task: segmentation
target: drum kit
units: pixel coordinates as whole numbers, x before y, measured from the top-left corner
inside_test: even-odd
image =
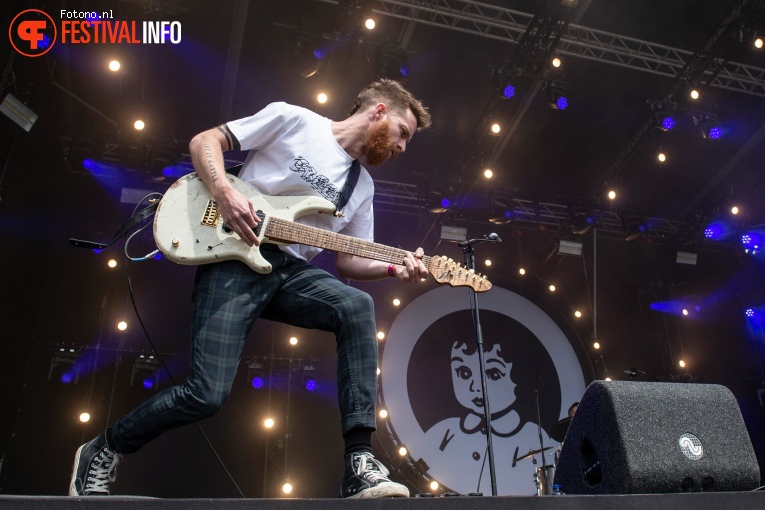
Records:
[[[544,455],[545,451],[553,449],[551,446],[529,451],[529,452],[516,459],[517,462],[531,457],[534,468],[534,479],[538,496],[553,494],[553,481],[555,473],[555,468],[558,462],[559,455],[568,429],[572,419],[571,417],[567,417],[555,423],[557,424],[552,427],[549,436],[560,444],[550,455],[554,453],[554,462],[551,464],[547,464],[542,456],[542,467],[537,467],[537,463],[536,455],[540,454]]]

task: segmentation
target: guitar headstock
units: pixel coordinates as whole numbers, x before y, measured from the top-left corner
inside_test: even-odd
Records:
[[[431,274],[438,283],[447,283],[453,286],[468,286],[477,292],[484,292],[489,290],[492,286],[488,279],[480,274],[476,274],[472,269],[468,270],[452,259],[444,256],[432,256],[428,264],[428,269]]]

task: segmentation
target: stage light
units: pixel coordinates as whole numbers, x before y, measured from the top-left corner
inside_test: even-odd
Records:
[[[556,286],[551,284],[548,288],[549,288],[550,292],[555,292],[556,290]]]
[[[130,387],[140,386],[147,390],[156,389],[159,381],[159,372],[160,366],[158,361],[154,355],[141,354],[134,360],[131,372],[130,383]]]
[[[118,71],[121,67],[121,65],[119,61],[115,60],[111,60],[108,64],[108,67],[110,71],[114,72]]]
[[[697,100],[699,99],[701,95],[699,91],[696,89],[692,89],[689,94],[691,99],[693,100]]]
[[[379,376],[381,373],[381,369],[378,367],[376,371],[377,375]]]
[[[613,380],[609,377],[607,377],[603,380],[607,381],[611,381]]]
[[[168,144],[164,145],[158,144],[151,147],[147,161],[147,169],[154,180],[163,180],[163,177],[171,177],[173,172],[173,167],[178,166],[182,173],[178,177],[192,172],[194,167],[179,164],[183,157],[183,152],[177,144]]]
[[[246,363],[247,372],[247,381],[250,386],[256,389],[260,389],[264,387],[266,379],[263,364],[260,360],[253,360]]]
[[[506,74],[504,69],[496,68],[493,71],[492,77],[497,94],[504,99],[510,99],[515,96],[517,83],[515,81],[514,77],[510,77]]]
[[[324,104],[328,101],[328,97],[326,93],[319,93],[317,96],[317,100],[320,104]]]
[[[294,346],[298,344],[298,340],[296,336],[295,338],[294,336],[289,338],[289,344]]]
[[[760,232],[754,231],[749,231],[741,236],[741,243],[743,247],[747,250],[747,253],[752,252],[756,252],[760,250],[763,246],[763,236]]]
[[[379,417],[382,419],[386,419],[388,416],[388,411],[385,409],[381,409],[378,413]]]
[[[574,313],[574,314],[576,318],[580,318],[582,317],[582,313],[578,310],[577,309]]]
[[[562,63],[561,59],[557,56],[552,59],[551,63],[554,68],[560,68]]]
[[[614,200],[616,197],[616,192],[612,190],[608,192],[608,197],[610,200]]]
[[[311,392],[317,389],[317,383],[315,375],[315,367],[310,363],[304,365],[301,372],[301,384],[305,390]]]
[[[524,275],[526,274],[526,270],[523,268],[519,268],[519,274],[523,276]]]
[[[739,207],[735,206],[734,205],[731,209],[731,213],[734,215],[740,214],[739,213]]]
[[[508,84],[503,87],[500,91],[501,96],[506,99],[511,99],[515,94],[515,88],[512,84]]]
[[[501,130],[501,128],[500,124],[496,123],[492,123],[490,127],[490,130],[492,134],[499,134]]]
[[[648,229],[648,225],[644,217],[632,214],[622,216],[621,220],[625,235],[625,241],[633,241],[642,238]]]
[[[107,262],[107,266],[110,268],[114,268],[117,266],[117,262],[115,259],[111,259]]]
[[[492,265],[492,261],[490,259],[486,259],[484,263],[486,266],[490,266]]]
[[[396,299],[393,299],[392,304],[397,307],[400,306],[401,302],[398,298],[394,298]]]
[[[398,451],[399,455],[403,457],[407,455],[408,451],[405,446],[401,446]]]
[[[721,138],[722,134],[722,130],[720,126],[716,124],[711,124],[702,128],[702,133],[704,137],[714,140]]]
[[[378,340],[384,340],[385,336],[385,333],[383,331],[379,331],[378,330],[377,335]]]
[[[135,121],[133,125],[136,130],[140,131],[144,129],[145,127],[145,122],[142,120],[139,119]]]
[[[685,368],[686,366],[686,362],[684,360],[680,360],[678,363],[678,364],[681,368]]]
[[[599,342],[595,342],[593,343],[593,347],[595,350],[599,350],[601,347],[600,343]]]
[[[365,22],[364,24],[365,26],[368,30],[372,30],[375,28],[376,24],[375,20],[371,18],[368,18]]]
[[[376,73],[379,78],[388,78],[403,82],[410,78],[412,73],[411,69],[408,63],[408,58],[406,52],[396,47],[389,47],[381,46],[378,50],[376,57],[376,61],[377,69]]]
[[[84,412],[79,415],[79,421],[82,423],[86,423],[90,421],[91,417],[90,413]]]
[[[0,104],[0,111],[20,127],[28,133],[38,118],[37,114],[26,106],[18,99],[9,92]]]
[[[102,158],[106,145],[105,141],[100,135],[82,134],[77,133],[73,138],[67,154],[67,159],[72,169],[82,167],[92,172],[96,169],[97,165],[96,161],[98,161]]]
[[[569,207],[569,213],[572,225],[572,233],[579,235],[584,235],[592,228],[595,223],[596,218],[596,214],[590,207],[579,205],[574,205]]]
[[[726,222],[718,219],[711,222],[705,227],[703,233],[705,238],[712,240],[721,240],[725,237],[732,231],[732,227]]]
[[[493,176],[493,171],[490,169],[485,169],[484,173],[484,177],[488,179],[491,179]]]
[[[304,78],[308,78],[316,74],[320,69],[323,62],[326,57],[326,51],[322,46],[322,40],[320,37],[305,33],[296,33],[292,42],[288,58],[288,68],[294,73]]]
[[[753,318],[755,316],[755,312],[754,309],[750,308],[747,308],[745,311],[745,316],[749,318]]]
[[[425,188],[423,193],[419,196],[421,204],[430,212],[437,214],[445,212],[453,204],[450,198],[452,191],[448,186],[432,184]]]
[[[293,491],[293,487],[291,483],[288,482],[283,484],[282,489],[283,493],[288,494],[289,494]]]
[[[125,321],[120,321],[117,325],[117,329],[121,331],[125,331],[126,330],[128,325],[127,324]]]
[[[512,194],[503,192],[495,192],[489,194],[489,222],[495,224],[508,224],[514,220],[514,200]]]
[[[430,489],[434,491],[438,490],[439,486],[438,482],[434,481],[433,480],[430,484]]]
[[[273,428],[275,424],[275,420],[274,419],[269,417],[264,420],[263,425],[265,428],[269,429]]]
[[[662,152],[660,152],[657,156],[658,161],[661,162],[665,162],[667,158],[666,159],[666,154]]]
[[[546,84],[546,92],[549,105],[554,109],[561,110],[565,110],[568,106],[568,102],[566,92],[566,86],[563,82],[553,81],[548,81]]]
[[[689,315],[689,311],[685,308],[682,309],[682,314],[683,316],[687,316]]]
[[[75,346],[59,346],[52,358],[49,366],[48,381],[55,380],[64,384],[75,384],[79,381],[80,367],[78,361],[83,348]]]
[[[762,49],[764,45],[764,42],[762,38],[758,37],[754,40],[754,44],[755,48],[760,49]]]

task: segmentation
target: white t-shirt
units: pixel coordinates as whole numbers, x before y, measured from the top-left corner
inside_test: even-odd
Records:
[[[239,143],[242,150],[250,150],[238,176],[264,195],[320,196],[335,204],[347,178],[353,159],[337,142],[332,133],[330,120],[306,109],[280,102],[269,105],[255,115],[226,123],[227,127]],[[307,215],[295,220],[299,223],[372,241],[374,232],[373,211],[374,184],[368,172],[362,166],[358,182],[348,203],[343,210],[344,217],[338,218],[331,215],[319,214]],[[323,250],[318,248],[294,244],[281,249],[308,262]]]

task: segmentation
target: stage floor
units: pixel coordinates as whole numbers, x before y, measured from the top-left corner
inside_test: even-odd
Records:
[[[137,497],[98,497],[84,498],[0,495],[0,507],[4,510],[243,510],[247,509],[270,510],[327,510],[340,508],[350,510],[464,510],[467,506],[471,510],[545,510],[549,509],[584,510],[699,510],[765,510],[765,491],[752,492],[631,495],[574,496],[543,496],[453,497],[358,500],[326,499],[164,499]]]

